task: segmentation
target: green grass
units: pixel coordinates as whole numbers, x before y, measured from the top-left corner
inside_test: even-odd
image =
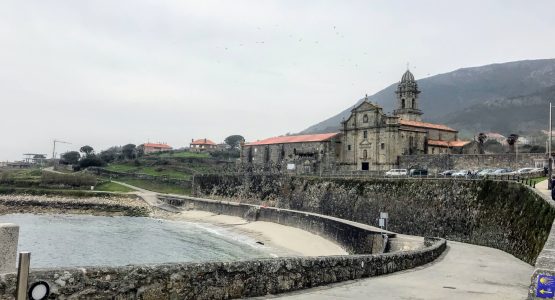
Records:
[[[114,182],[107,181],[99,184],[95,187],[95,190],[98,191],[118,192],[120,192],[125,193],[135,191],[132,189]]]
[[[148,190],[161,193],[188,195],[190,194],[190,190],[176,185],[148,180],[136,179],[117,179],[120,181],[132,185]]]
[[[184,151],[180,152],[166,152],[157,154],[153,154],[159,157],[166,158],[209,158],[210,156],[208,153],[204,152],[195,152]]]
[[[191,178],[191,175],[186,173],[171,169],[171,167],[167,166],[152,167],[148,166],[139,166],[123,164],[112,164],[108,166],[107,165],[106,169],[111,171],[127,173],[133,173],[137,174],[138,173],[145,174],[153,176],[166,176],[170,178],[187,180]]]
[[[539,182],[543,181],[547,179],[547,177],[536,177],[538,178],[534,178],[528,179],[532,181],[532,184],[537,184]]]
[[[109,164],[105,169],[116,172],[122,172],[131,173],[140,168],[138,167],[133,165],[121,164]]]

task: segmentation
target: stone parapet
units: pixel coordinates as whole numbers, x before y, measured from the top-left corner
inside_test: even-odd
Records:
[[[16,268],[16,262],[17,250],[19,234],[19,226],[15,224],[9,223],[0,223],[0,274],[15,272]]]
[[[417,250],[375,255],[358,255],[262,259],[230,262],[185,263],[142,265],[134,265],[119,267],[101,267],[63,268],[47,270],[31,270],[29,282],[46,281],[51,287],[51,298],[62,299],[225,299],[262,296],[298,290],[338,282],[386,274],[413,268],[431,262],[441,255],[446,247],[446,240],[432,238],[426,240],[426,247]],[[0,299],[14,299],[16,280],[16,274],[8,274],[0,277]]]

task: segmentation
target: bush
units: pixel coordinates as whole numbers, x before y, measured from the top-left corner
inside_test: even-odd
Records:
[[[83,158],[79,161],[79,165],[81,169],[85,169],[85,168],[93,166],[94,167],[101,167],[106,165],[106,164],[103,160],[96,156],[91,154],[91,155],[88,156]]]

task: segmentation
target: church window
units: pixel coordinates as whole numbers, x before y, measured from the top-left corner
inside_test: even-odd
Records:
[[[402,107],[400,108],[404,109],[405,107],[405,99],[402,99]]]
[[[415,105],[416,107],[415,103],[415,99],[412,99],[412,108],[415,109],[416,108]]]
[[[363,137],[365,140],[368,136],[368,133],[365,129],[365,131],[363,131]]]
[[[351,151],[351,145],[348,145],[348,151]]]
[[[383,143],[381,143],[381,148],[382,150],[385,149],[385,144]]]
[[[363,123],[368,123],[368,116],[365,114],[363,117]]]
[[[363,159],[367,159],[368,155],[367,154],[367,150],[364,150],[363,153]]]

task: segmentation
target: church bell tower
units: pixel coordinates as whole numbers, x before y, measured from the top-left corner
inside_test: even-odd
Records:
[[[396,92],[395,92],[397,96],[398,108],[394,111],[394,115],[400,117],[401,119],[413,121],[421,121],[422,112],[419,108],[418,101],[418,95],[420,92],[418,89],[417,84],[412,73],[408,69],[403,75],[401,81],[398,85]]]

